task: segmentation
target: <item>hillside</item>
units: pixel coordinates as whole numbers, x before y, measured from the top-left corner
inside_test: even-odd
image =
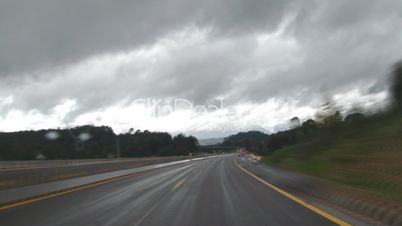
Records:
[[[385,197],[402,202],[402,118],[397,116],[386,116],[368,119],[354,125],[343,125],[331,134],[321,135],[309,142],[304,142],[299,144],[291,145],[281,148],[266,156],[264,160],[267,164],[278,166],[316,176],[349,186],[360,189],[376,193]]]
[[[198,139],[198,141],[200,146],[215,145],[223,142],[224,140],[224,138],[211,138],[207,139]]]

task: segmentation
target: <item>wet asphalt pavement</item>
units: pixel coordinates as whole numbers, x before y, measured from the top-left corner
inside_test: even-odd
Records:
[[[315,226],[336,225],[331,221],[295,202],[263,184],[241,170],[234,163],[235,155],[228,155],[220,157],[207,159],[166,167],[151,172],[68,194],[35,202],[27,205],[0,211],[0,225],[5,226],[28,225],[48,226],[63,225],[84,226],[107,225],[181,225],[185,226],[196,225],[220,226],[225,225],[287,225],[291,226],[298,225]]]

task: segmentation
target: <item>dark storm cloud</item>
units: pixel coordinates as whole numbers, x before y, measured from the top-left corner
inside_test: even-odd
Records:
[[[263,29],[273,29],[281,20],[287,1],[264,1],[260,0],[244,1],[233,1],[229,0],[217,1],[198,1],[176,0],[167,1],[149,0],[138,0],[134,1],[122,0],[73,0],[69,1],[55,0],[37,0],[33,1],[15,0],[0,0],[0,76],[5,76],[11,74],[19,74],[35,70],[52,68],[68,63],[76,62],[88,56],[125,50],[153,42],[158,38],[168,32],[193,24],[200,26],[212,26],[216,31],[217,35],[231,35]]]
[[[90,0],[70,1],[38,0],[34,1],[0,0],[0,97],[12,95],[14,99],[13,107],[25,110],[35,109],[45,112],[66,99],[75,99],[78,105],[75,115],[109,106],[126,98],[130,99],[146,97],[162,98],[167,97],[187,98],[201,104],[220,95],[226,97],[231,104],[246,101],[257,102],[272,98],[297,98],[301,104],[305,104],[320,95],[321,90],[332,93],[348,90],[357,82],[365,81],[374,83],[369,92],[379,92],[385,88],[385,77],[391,64],[402,57],[402,2],[388,0],[292,1],[256,0],[186,1],[182,0],[164,1],[149,0],[125,1]],[[173,48],[167,57],[160,59],[154,64],[149,60],[136,60],[120,66],[111,73],[104,71],[88,71],[84,64],[88,58],[152,48],[161,38],[168,37],[189,27],[193,27],[195,32],[207,30],[204,40],[184,47]],[[281,33],[270,39],[261,47],[255,36],[276,33],[278,28],[282,29]],[[83,63],[73,73],[69,68]]]
[[[382,91],[387,88],[386,82],[390,66],[396,61],[402,58],[402,52],[398,50],[402,48],[402,1],[352,1],[342,0],[340,1],[305,1],[295,7],[295,17],[286,30],[286,34],[295,38],[304,55],[302,63],[293,65],[275,74],[261,79],[259,83],[253,83],[250,89],[255,91],[247,93],[250,99],[256,99],[282,95],[296,97],[303,102],[313,99],[311,95],[319,96],[323,94],[322,89],[328,94],[345,91],[354,88],[359,88],[355,82],[375,82],[376,92]]]

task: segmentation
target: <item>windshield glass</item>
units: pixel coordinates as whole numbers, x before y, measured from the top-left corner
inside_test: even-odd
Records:
[[[176,0],[166,1],[144,0],[30,0],[0,0],[0,226],[33,225],[43,226],[68,225],[183,225],[231,225],[402,225],[402,1],[384,0],[330,1],[298,0]]]

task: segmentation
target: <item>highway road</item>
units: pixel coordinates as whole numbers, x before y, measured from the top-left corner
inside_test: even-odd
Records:
[[[315,226],[336,225],[333,216],[327,216],[319,211],[314,211],[307,206],[303,205],[272,188],[247,173],[235,164],[236,155],[228,155],[220,157],[207,159],[180,164],[137,174],[123,179],[64,194],[56,197],[46,198],[21,206],[8,208],[0,211],[0,225],[5,226],[28,225],[48,226],[63,225],[83,226],[112,225],[177,225],[181,226],[198,225],[218,226],[227,225],[287,225],[291,226],[298,225]]]

